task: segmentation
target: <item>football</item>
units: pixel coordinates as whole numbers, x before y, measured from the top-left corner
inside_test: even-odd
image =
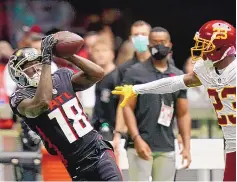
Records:
[[[58,57],[65,58],[72,56],[74,54],[78,53],[78,52],[81,48],[83,46],[84,42],[83,38],[76,34],[68,31],[61,31],[54,34],[54,39],[57,39],[58,41],[58,42],[55,46],[53,50],[53,54]]]

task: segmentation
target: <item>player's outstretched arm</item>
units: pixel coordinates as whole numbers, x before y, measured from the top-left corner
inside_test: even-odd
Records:
[[[45,111],[49,108],[49,104],[52,98],[52,83],[51,70],[52,50],[53,47],[56,43],[56,41],[54,40],[52,35],[49,35],[42,40],[41,48],[42,50],[42,65],[43,63],[40,79],[35,95],[32,99],[25,99],[21,101],[17,108],[20,113],[21,114],[27,117],[36,117]]]
[[[159,94],[172,93],[178,91],[178,90],[187,89],[190,87],[194,87],[202,85],[201,84],[201,83],[195,74],[196,73],[191,73],[187,74],[178,76],[170,77],[161,79],[151,82],[145,84],[135,85],[134,84],[133,89],[134,93],[139,94],[148,94],[146,93],[155,94]]]
[[[179,90],[186,89],[190,87],[200,86],[201,84],[200,80],[199,80],[195,74],[196,73],[191,73],[189,74],[188,74],[177,76],[160,79],[155,81],[146,83],[147,84],[142,84],[131,86],[132,85],[119,86],[115,88],[116,89],[112,91],[112,93],[117,95],[121,95],[125,96],[123,102],[119,106],[124,107],[128,101],[130,99],[138,94],[160,94],[171,93],[175,92]]]
[[[82,70],[78,73],[73,75],[72,78],[72,84],[75,91],[79,91],[84,90],[90,87],[97,82],[101,80],[104,76],[104,71],[102,68],[91,61],[82,57],[75,55],[74,55],[71,57],[66,59],[75,65]]]

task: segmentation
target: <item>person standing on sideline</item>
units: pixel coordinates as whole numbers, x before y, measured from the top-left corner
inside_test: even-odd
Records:
[[[138,20],[132,24],[130,32],[130,38],[129,38],[133,45],[135,49],[135,53],[133,58],[118,66],[117,69],[117,80],[115,85],[114,86],[120,85],[123,79],[125,73],[128,68],[133,65],[137,63],[146,61],[151,55],[148,49],[148,45],[149,41],[148,38],[150,31],[151,27],[147,22],[140,20]],[[117,107],[114,135],[113,142],[115,153],[117,160],[119,160],[120,148],[119,146],[121,137],[122,135],[127,133],[127,128],[124,122],[124,120],[122,110],[120,107]],[[121,97],[119,102],[121,102],[122,98]]]
[[[91,58],[93,62],[100,66],[104,69],[105,75],[103,79],[96,83],[95,90],[95,98],[96,96],[95,106],[93,111],[92,120],[94,126],[96,130],[100,132],[104,139],[111,141],[113,136],[113,133],[112,133],[114,125],[116,113],[116,108],[118,104],[118,101],[114,98],[116,97],[110,93],[113,89],[115,79],[115,73],[116,67],[114,63],[114,57],[115,59],[113,44],[108,42],[103,39],[98,39],[92,47],[91,50]]]
[[[129,166],[129,176],[131,181],[149,181],[149,177],[152,176],[152,181],[174,181],[176,171],[175,164],[175,153],[174,143],[175,137],[173,131],[174,116],[177,118],[179,132],[182,138],[183,144],[183,149],[181,153],[183,159],[188,162],[182,167],[187,168],[190,164],[191,160],[190,147],[190,141],[191,119],[188,110],[188,103],[185,89],[174,93],[159,95],[149,94],[131,98],[123,110],[124,117],[129,133],[128,147],[127,151]],[[168,62],[168,55],[171,51],[172,45],[170,35],[168,31],[161,27],[156,27],[151,30],[149,37],[149,47],[152,57],[143,63],[138,63],[129,68],[125,74],[123,81],[123,85],[130,85],[146,83],[152,81],[183,74],[184,73]]]

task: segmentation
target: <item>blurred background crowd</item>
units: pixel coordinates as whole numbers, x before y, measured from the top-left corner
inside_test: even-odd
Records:
[[[6,136],[7,140],[1,139],[2,143],[1,151],[37,151],[39,147],[39,141],[32,139],[32,135],[28,129],[21,120],[12,114],[9,107],[8,98],[15,90],[16,86],[9,76],[6,65],[10,56],[16,48],[27,47],[33,47],[40,51],[41,38],[46,35],[66,30],[73,32],[83,37],[85,42],[83,47],[77,54],[90,60],[101,66],[105,71],[105,78],[94,86],[85,91],[78,93],[81,102],[97,130],[104,133],[105,138],[109,140],[113,140],[113,131],[115,127],[116,113],[118,102],[118,98],[111,95],[111,91],[115,86],[121,84],[118,80],[120,75],[119,71],[121,67],[130,65],[125,63],[132,60],[143,61],[150,57],[150,53],[140,54],[139,47],[133,37],[140,35],[144,36],[148,36],[150,32],[149,26],[154,27],[163,27],[168,30],[173,46],[168,62],[187,73],[192,71],[193,65],[190,56],[190,48],[193,44],[192,40],[195,33],[202,24],[212,19],[221,19],[227,21],[235,26],[235,2],[224,2],[220,0],[178,1],[174,1],[170,0],[164,1],[100,0],[95,1],[91,0],[82,1],[74,0],[69,1],[57,0],[1,0],[0,3],[0,136]],[[188,90],[187,94],[192,120],[192,138],[222,138],[221,131],[217,124],[203,87],[199,87]],[[52,68],[54,71],[61,67],[67,67],[77,72],[73,65],[60,58],[55,58]],[[28,180],[37,180],[32,171],[37,170],[31,166],[24,166],[25,175]],[[20,144],[16,144],[14,140],[8,138],[20,138]],[[23,131],[19,136],[14,134],[20,131]],[[177,127],[174,123],[174,131]],[[29,175],[25,173],[31,171]],[[6,172],[5,176],[10,176]],[[107,83],[113,83],[111,86]]]

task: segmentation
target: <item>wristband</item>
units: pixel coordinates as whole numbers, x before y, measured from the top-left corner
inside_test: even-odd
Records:
[[[51,65],[51,56],[49,55],[45,55],[47,56],[42,57],[42,62],[41,60],[42,64],[46,64]]]
[[[114,130],[113,133],[114,134],[118,133],[119,134],[122,136],[122,132]]]
[[[136,134],[133,138],[132,136],[132,141],[135,141],[136,140],[139,135],[140,137],[140,134]]]

